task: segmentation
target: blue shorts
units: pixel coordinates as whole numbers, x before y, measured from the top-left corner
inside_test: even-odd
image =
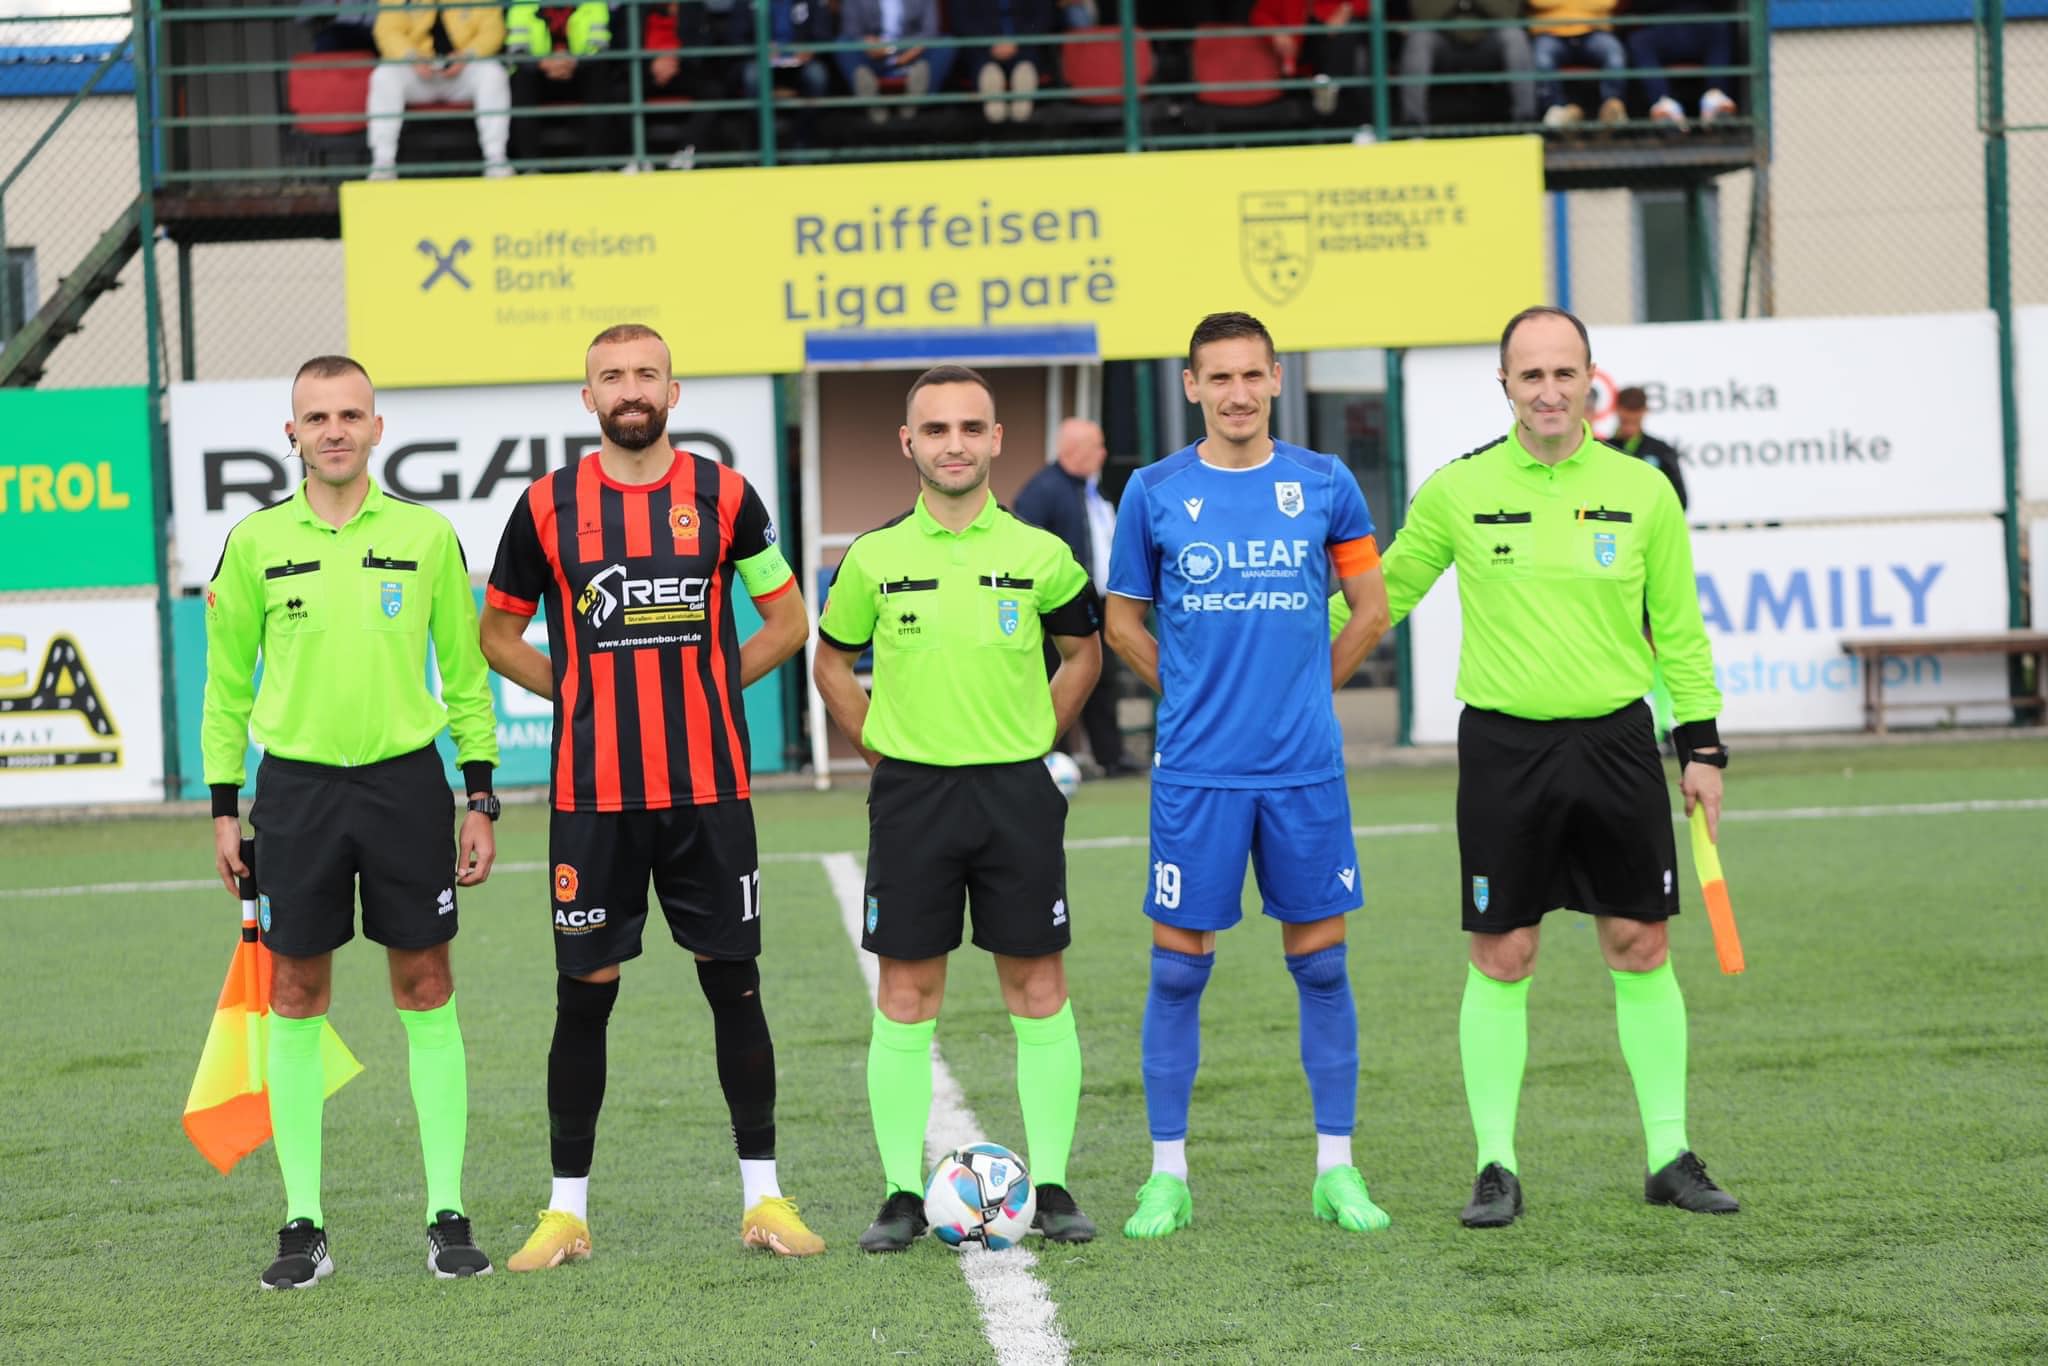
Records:
[[[1150,843],[1152,874],[1145,901],[1145,913],[1162,923],[1197,932],[1226,929],[1240,921],[1245,865],[1249,855],[1267,915],[1284,922],[1307,923],[1359,909],[1363,901],[1346,783],[1340,778],[1303,786],[1266,789],[1219,789],[1155,783],[1151,788]]]

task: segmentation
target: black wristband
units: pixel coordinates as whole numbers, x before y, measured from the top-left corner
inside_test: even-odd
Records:
[[[212,810],[212,815],[215,819],[224,818],[239,818],[238,802],[239,788],[237,784],[225,783],[209,784]]]
[[[1722,747],[1716,720],[1711,718],[1704,720],[1682,723],[1674,727],[1672,736],[1681,766],[1692,761],[1693,752],[1697,749]]]
[[[469,761],[461,765],[466,792],[474,794],[487,794],[493,792],[492,775],[493,766],[487,761]]]

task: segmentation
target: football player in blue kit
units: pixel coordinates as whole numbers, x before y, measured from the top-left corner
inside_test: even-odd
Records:
[[[1133,1238],[1165,1238],[1189,1222],[1192,1211],[1185,1147],[1192,1085],[1199,1063],[1199,1003],[1213,966],[1216,933],[1237,923],[1248,856],[1268,915],[1281,922],[1286,962],[1299,990],[1301,1056],[1313,1103],[1318,1171],[1311,1202],[1316,1216],[1360,1233],[1389,1226],[1352,1159],[1358,1066],[1356,1017],[1346,963],[1345,915],[1364,904],[1332,691],[1352,675],[1385,631],[1389,617],[1371,516],[1355,478],[1339,460],[1270,437],[1270,413],[1282,379],[1270,335],[1256,318],[1234,311],[1204,317],[1191,339],[1183,390],[1203,411],[1205,438],[1135,473],[1120,504],[1107,587],[1104,636],[1159,697],[1150,811],[1152,963],[1142,1034],[1143,1072],[1155,1161],[1124,1233]],[[1333,643],[1325,604],[1333,577],[1353,612]],[[1156,612],[1157,639],[1145,623]]]

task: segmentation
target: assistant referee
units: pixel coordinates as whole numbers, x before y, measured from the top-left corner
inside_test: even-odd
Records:
[[[947,955],[961,943],[963,912],[971,906],[974,944],[992,953],[1017,1042],[1017,1085],[1037,1203],[1034,1225],[1049,1241],[1086,1242],[1096,1231],[1065,1186],[1080,1093],[1081,1055],[1062,964],[1070,936],[1063,843],[1067,803],[1041,760],[1072,723],[1100,673],[1099,608],[1096,591],[1064,542],[1000,508],[987,484],[1002,436],[988,382],[971,368],[931,368],[912,384],[899,442],[923,484],[912,511],[852,542],[837,572],[821,617],[813,678],[835,720],[873,766],[863,946],[879,956],[880,978],[867,1073],[873,1123],[888,1190],[882,1210],[859,1240],[867,1252],[904,1251],[927,1229],[922,1207],[924,1141],[932,1095],[931,1045],[945,986]],[[872,699],[854,676],[855,661],[873,647]],[[1048,683],[1040,650],[1049,636],[1062,660]]]
[[[1464,929],[1470,933],[1470,962],[1459,1027],[1465,1085],[1477,1140],[1478,1176],[1461,1221],[1472,1228],[1506,1226],[1523,1210],[1513,1131],[1527,1048],[1527,1000],[1543,915],[1564,906],[1592,915],[1614,984],[1619,1040],[1639,1101],[1647,1148],[1646,1200],[1701,1213],[1735,1213],[1738,1202],[1714,1184],[1686,1138],[1687,1033],[1684,1003],[1667,954],[1667,919],[1679,911],[1670,801],[1644,695],[1651,687],[1653,652],[1641,629],[1646,609],[1673,698],[1686,812],[1701,802],[1717,832],[1727,754],[1715,727],[1720,701],[1697,597],[1686,525],[1669,481],[1655,469],[1595,440],[1584,418],[1593,364],[1585,325],[1563,309],[1536,307],[1515,315],[1501,333],[1499,377],[1516,419],[1507,436],[1445,466],[1423,484],[1383,564],[1393,620],[1403,620],[1447,567],[1456,564],[1464,624],[1456,695],[1467,705],[1460,719],[1458,820]]]
[[[321,1043],[331,992],[332,952],[353,937],[358,878],[365,936],[387,947],[393,998],[408,1037],[410,1074],[426,1171],[428,1265],[440,1279],[487,1274],[492,1265],[473,1239],[460,1191],[467,1118],[466,1063],[447,950],[457,928],[456,887],[483,883],[494,859],[492,772],[499,751],[468,570],[453,528],[439,513],[384,493],[366,471],[383,429],[368,374],[347,356],[309,359],[294,378],[288,435],[308,474],[291,499],[243,518],[231,531],[206,593],[208,650],[201,746],[213,803],[217,870],[232,895],[245,866],[237,801],[250,733],[265,749],[251,811],[263,939],[273,963],[266,1071],[274,1141],[286,1191],[287,1217],[262,1288],[310,1288],[333,1270],[320,1198],[323,1085]],[[449,728],[470,797],[458,840],[451,839],[452,801],[434,738]],[[425,683],[430,641],[443,685],[438,702]]]

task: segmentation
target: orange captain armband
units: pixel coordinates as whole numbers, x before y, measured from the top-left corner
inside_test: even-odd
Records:
[[[1340,543],[1332,547],[1331,554],[1339,580],[1350,578],[1380,567],[1381,561],[1375,538],[1368,535],[1363,537]]]

